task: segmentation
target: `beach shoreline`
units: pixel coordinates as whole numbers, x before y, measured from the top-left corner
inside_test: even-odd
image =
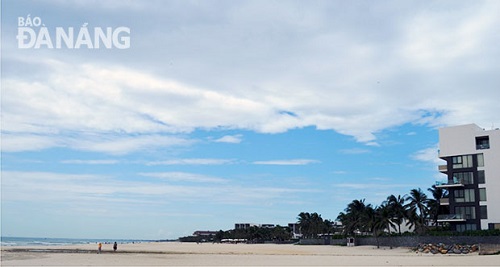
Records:
[[[497,266],[500,261],[500,255],[481,256],[476,253],[465,255],[437,255],[417,253],[408,248],[377,248],[373,246],[359,246],[355,247],[278,244],[232,244],[206,243],[202,244],[173,242],[150,242],[133,244],[119,244],[117,252],[113,252],[112,244],[104,244],[101,255],[97,253],[97,244],[91,244],[56,246],[2,247],[2,255],[1,260],[2,266]]]

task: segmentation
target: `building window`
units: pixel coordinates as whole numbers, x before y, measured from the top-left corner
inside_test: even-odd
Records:
[[[465,202],[474,202],[475,200],[475,190],[473,189],[464,189]]]
[[[487,216],[487,206],[480,206],[480,217],[481,215],[480,219],[488,219]]]
[[[463,184],[467,185],[470,184],[474,184],[473,175],[473,173],[471,172],[459,172],[457,173],[453,173],[453,183],[456,184]]]
[[[477,177],[478,183],[481,184],[485,184],[485,171],[483,170],[479,170],[477,174],[478,174]]]
[[[479,197],[480,201],[487,201],[486,194],[486,188],[479,188]]]
[[[476,149],[489,149],[490,147],[489,140],[489,136],[482,136],[480,137],[476,137]]]
[[[455,169],[460,168],[468,168],[473,166],[472,155],[464,155],[462,156],[456,156],[452,157],[453,168]]]
[[[484,167],[484,154],[480,153],[482,154],[477,154],[478,167]]]
[[[460,225],[456,225],[456,230],[459,232],[470,231],[477,230],[477,228],[476,224],[458,224]]]
[[[455,202],[464,202],[464,190],[454,190],[454,196]]]
[[[489,223],[488,225],[488,229],[491,230],[499,229],[500,231],[500,223]]]
[[[474,189],[461,189],[459,190],[455,190],[454,193],[455,202],[460,202],[458,203],[467,202],[474,202],[475,200],[475,198]]]
[[[463,215],[465,219],[476,219],[475,208],[476,207],[472,207],[466,206],[468,207],[458,206],[460,207],[455,207],[455,214],[461,214]]]

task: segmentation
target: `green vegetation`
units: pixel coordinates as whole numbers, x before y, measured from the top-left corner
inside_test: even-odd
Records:
[[[303,238],[319,238],[326,235],[333,239],[340,239],[349,236],[365,237],[372,236],[377,238],[381,236],[407,236],[420,235],[443,236],[500,236],[500,230],[485,230],[461,232],[450,231],[448,224],[439,224],[437,220],[439,214],[448,213],[446,206],[440,205],[441,199],[448,197],[446,191],[434,185],[428,189],[432,197],[428,197],[420,188],[411,190],[408,195],[400,196],[390,195],[380,205],[375,207],[370,204],[365,204],[365,199],[355,200],[348,204],[344,211],[339,213],[337,220],[343,225],[339,226],[331,220],[323,219],[319,213],[300,212],[297,217],[297,222]],[[294,238],[290,229],[279,225],[274,227],[261,227],[253,226],[246,229],[237,229],[225,231],[220,230],[217,234],[208,237],[194,236],[180,238],[180,241],[193,242],[220,242],[224,240],[243,240],[254,243],[271,242],[289,242]],[[401,228],[403,224],[415,230],[412,232],[402,232]]]
[[[216,240],[220,241],[224,239],[245,239],[251,242],[259,243],[267,241],[280,242],[286,241],[291,239],[292,234],[289,228],[277,225],[277,226],[271,228],[267,227],[261,227],[253,226],[246,229],[237,229],[226,231],[219,231],[216,236]]]
[[[343,225],[339,226],[330,220],[324,220],[316,213],[301,212],[298,216],[298,220],[301,232],[303,234],[302,238],[317,238],[324,235],[328,235],[334,239],[343,238],[347,236],[355,236],[359,237],[370,236],[376,237],[383,236],[406,236],[421,235],[444,236],[500,236],[500,230],[484,230],[460,232],[450,231],[449,224],[437,222],[438,215],[449,213],[448,206],[440,205],[441,199],[448,197],[448,192],[434,185],[426,190],[431,193],[428,197],[423,190],[419,188],[410,190],[408,195],[400,196],[390,195],[378,206],[373,206],[370,204],[366,204],[364,199],[354,200],[348,204],[344,211],[339,213],[337,220]],[[402,232],[401,227],[404,225],[413,229],[413,232]]]
[[[437,218],[439,213],[443,211],[443,207],[439,205],[441,198],[447,197],[446,192],[439,188],[434,185],[427,190],[432,193],[432,199],[428,197],[420,188],[411,190],[409,195],[401,196],[397,196],[391,195],[379,206],[374,207],[370,204],[365,204],[364,199],[360,200],[353,200],[341,214],[336,219],[341,222],[344,227],[343,234],[347,236],[362,235],[369,235],[378,236],[386,230],[388,235],[391,235],[391,229],[401,235],[401,227],[404,222],[407,226],[413,228],[417,234],[424,234],[430,230],[428,222],[430,219],[434,224],[434,228],[438,228]]]
[[[337,229],[334,222],[330,220],[324,220],[319,213],[315,213],[301,212],[297,218],[298,222],[303,238],[318,238],[319,235],[330,234],[334,233]]]
[[[220,230],[214,235],[208,236],[193,236],[183,237],[179,239],[182,242],[221,242],[225,240],[244,240],[246,242],[255,243],[272,242],[279,243],[291,240],[292,238],[292,234],[289,228],[278,225],[274,227],[262,227],[252,226],[246,229],[236,229],[224,231]],[[241,241],[234,241],[239,242]]]

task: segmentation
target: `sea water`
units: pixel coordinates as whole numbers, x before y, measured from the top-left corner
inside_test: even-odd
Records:
[[[119,239],[115,240],[109,239],[81,239],[59,238],[42,238],[20,237],[1,237],[1,246],[46,246],[69,245],[86,244],[107,243],[112,243],[116,242],[120,244],[128,243],[132,243],[149,242],[148,240],[135,240]]]

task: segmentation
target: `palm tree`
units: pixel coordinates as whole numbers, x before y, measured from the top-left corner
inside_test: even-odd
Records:
[[[292,236],[289,228],[287,227],[283,227],[279,225],[276,225],[272,230],[272,239],[276,241],[281,242],[285,240],[289,240],[291,237]]]
[[[314,238],[318,236],[320,234],[322,234],[325,229],[323,220],[319,214],[315,212],[314,213],[302,212],[297,217],[300,228],[304,238]]]
[[[424,192],[419,188],[417,189],[412,189],[409,196],[405,200],[410,202],[406,205],[409,207],[409,212],[408,216],[410,223],[414,225],[417,232],[423,232],[425,227],[425,220],[427,216],[427,212],[428,210],[427,205],[428,199]],[[418,223],[415,221],[418,220]]]
[[[220,230],[216,233],[215,238],[215,239],[218,243],[219,242],[223,239],[224,239],[224,234],[225,232],[221,230]]]
[[[330,234],[335,232],[335,223],[332,221],[328,219],[324,220],[324,225],[325,233],[326,233]]]
[[[437,226],[438,224],[437,220],[441,210],[440,200],[447,197],[448,195],[447,191],[441,188],[437,187],[435,186],[437,185],[432,185],[432,187],[427,190],[432,193],[433,199],[428,199],[427,205],[429,210],[429,214],[430,216],[433,220],[435,225]]]
[[[312,237],[316,238],[318,235],[323,233],[324,229],[324,222],[322,218],[322,216],[315,212],[311,214],[312,231],[311,232]]]
[[[309,237],[309,233],[311,232],[311,217],[310,213],[306,212],[301,212],[298,216],[297,218],[300,229],[300,233],[301,232],[303,237],[305,238]]]
[[[390,206],[386,204],[382,204],[382,205],[376,208],[375,211],[375,215],[373,228],[373,232],[375,236],[377,239],[377,247],[379,247],[378,242],[378,233],[383,231],[387,229],[390,237],[391,232],[391,228],[396,229],[396,226],[394,222],[393,224],[393,213]],[[392,243],[390,246],[391,250],[392,248]]]
[[[353,235],[356,231],[363,232],[371,232],[373,223],[374,212],[372,207],[369,203],[367,206],[364,202],[366,200],[362,199],[363,200],[353,200],[347,207],[344,212],[339,213],[337,220],[341,222],[344,227],[344,235]]]
[[[337,220],[341,222],[344,227],[344,234],[347,235],[353,235],[359,223],[359,215],[358,215],[361,210],[364,209],[364,200],[353,200],[350,204],[349,203],[347,207],[344,211],[346,212],[340,212],[337,218]]]
[[[398,233],[401,234],[401,225],[403,221],[407,216],[407,210],[405,204],[405,198],[406,196],[401,197],[399,194],[397,198],[395,195],[390,195],[385,202],[389,207],[391,211],[392,218],[391,221],[398,225]]]
[[[318,216],[314,216],[315,220],[314,220],[316,232],[315,233],[316,236],[320,234],[323,234],[328,231],[325,225],[324,219],[322,218],[320,214],[314,213],[315,214]]]
[[[406,225],[410,228],[412,228],[413,227],[417,233],[420,233],[424,227],[421,222],[420,216],[417,213],[416,209],[413,209],[411,208],[407,210],[407,214],[406,216],[407,220]]]
[[[396,229],[396,223],[393,222],[393,213],[390,206],[386,204],[382,204],[382,205],[376,208],[376,214],[377,218],[376,220],[376,224],[381,225],[384,230],[387,229],[389,234],[391,234],[391,229],[392,227],[395,231]]]
[[[347,214],[343,212],[340,212],[336,219],[338,221],[342,224],[343,228],[343,231],[344,235],[351,235],[353,234],[353,230],[351,221],[351,217],[350,214]]]
[[[378,227],[377,224],[377,219],[376,208],[373,208],[371,204],[367,204],[369,205],[366,205],[364,210],[361,214],[361,224],[358,229],[362,232],[367,233],[373,233],[376,228]]]

